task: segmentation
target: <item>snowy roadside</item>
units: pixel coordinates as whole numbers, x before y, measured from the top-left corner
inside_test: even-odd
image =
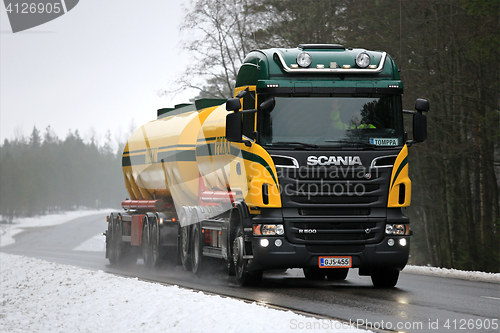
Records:
[[[491,273],[472,271],[464,271],[460,270],[443,268],[435,267],[429,267],[408,265],[401,271],[405,273],[444,277],[462,279],[474,281],[488,282],[495,283],[500,283],[500,273]]]
[[[21,218],[15,219],[13,223],[0,223],[0,247],[6,246],[14,243],[16,241],[12,238],[17,234],[23,231],[24,228],[50,226],[62,224],[74,219],[101,213],[108,213],[114,210],[107,208],[109,209],[93,210],[80,210],[62,213],[26,218]],[[0,222],[4,220],[0,218]]]
[[[31,332],[35,331],[48,332],[135,332],[139,331],[158,332],[329,332],[367,332],[356,328],[355,324],[306,317],[289,311],[280,311],[255,304],[218,296],[214,296],[170,286],[144,282],[134,278],[124,278],[98,271],[93,271],[71,266],[53,263],[37,259],[7,254],[0,252],[1,297],[0,324],[0,332]]]

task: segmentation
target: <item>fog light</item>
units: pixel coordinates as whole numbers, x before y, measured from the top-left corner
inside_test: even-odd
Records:
[[[280,239],[276,239],[275,242],[275,246],[280,247],[282,244],[282,240]]]
[[[269,245],[269,240],[267,239],[261,239],[260,241],[260,245],[263,247],[268,247]]]
[[[388,245],[392,247],[393,245],[394,247],[395,241],[394,243],[394,239],[389,239],[387,243]]]
[[[407,245],[407,242],[405,238],[401,238],[399,241],[399,244],[404,247],[405,246]]]

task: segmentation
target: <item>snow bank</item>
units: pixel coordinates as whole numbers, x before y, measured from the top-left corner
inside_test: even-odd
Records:
[[[414,274],[429,275],[443,277],[456,278],[477,281],[500,283],[500,273],[491,273],[472,271],[464,271],[460,270],[443,268],[417,266],[409,265],[404,268],[403,272],[408,273]]]
[[[365,332],[337,321],[323,320],[306,317],[289,311],[281,311],[232,299],[195,292],[177,287],[144,282],[137,279],[119,277],[99,271],[92,271],[75,267],[53,263],[31,258],[0,253],[1,296],[0,301],[0,331],[5,332],[140,332],[313,332]]]
[[[95,210],[81,210],[56,214],[16,219],[12,224],[8,223],[0,223],[0,247],[9,245],[15,242],[13,238],[16,234],[22,232],[24,228],[35,227],[39,227],[57,225],[70,221],[70,220],[86,216],[102,213],[108,213],[114,210],[107,208],[109,209]]]

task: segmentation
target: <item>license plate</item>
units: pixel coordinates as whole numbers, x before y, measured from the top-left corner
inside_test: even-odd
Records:
[[[350,256],[348,257],[319,257],[319,267],[322,268],[348,268],[352,267],[352,260]]]

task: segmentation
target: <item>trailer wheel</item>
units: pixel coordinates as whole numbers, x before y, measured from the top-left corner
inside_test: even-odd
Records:
[[[198,276],[202,275],[205,267],[203,255],[204,235],[202,232],[201,223],[194,223],[193,226],[192,231],[191,252],[191,256],[192,270],[194,274]]]
[[[371,274],[371,279],[374,287],[379,288],[390,288],[394,287],[397,283],[399,276],[399,271],[395,269],[379,268],[381,269],[375,269]]]
[[[117,242],[115,234],[116,230],[116,223],[113,214],[110,214],[108,224],[108,228],[106,236],[106,250],[108,255],[108,259],[111,265],[116,265],[118,262],[119,251],[119,247],[116,246],[116,242]]]
[[[113,219],[113,216],[110,216],[111,225],[112,231],[111,242],[109,250],[109,260],[112,265],[123,265],[134,264],[137,260],[137,256],[136,252],[132,249],[130,245],[122,241],[123,228],[120,215]]]
[[[325,269],[322,269],[318,267],[305,267],[304,269],[303,267],[303,272],[307,280],[312,280],[317,281],[324,280],[326,275],[326,273]]]
[[[348,274],[349,268],[333,268],[331,269],[326,269],[326,275],[328,280],[331,281],[340,281],[345,280]]]
[[[262,279],[263,272],[262,270],[248,271],[247,268],[248,263],[248,259],[244,259],[244,250],[245,246],[244,241],[243,228],[241,224],[239,224],[236,230],[235,237],[233,244],[232,250],[233,260],[235,268],[235,275],[238,283],[242,286],[255,286],[259,285]]]
[[[151,256],[152,266],[155,268],[159,266],[160,266],[161,260],[161,248],[159,243],[160,241],[158,223],[158,222],[156,215],[153,219],[150,229],[151,234],[150,238],[151,246]]]
[[[142,254],[144,263],[146,267],[151,268],[153,267],[153,263],[152,258],[153,257],[151,243],[151,236],[149,219],[146,215],[143,220],[142,241]]]
[[[180,260],[185,270],[188,271],[192,270],[190,251],[190,227],[187,222],[186,214],[182,211],[179,216],[180,228]]]

